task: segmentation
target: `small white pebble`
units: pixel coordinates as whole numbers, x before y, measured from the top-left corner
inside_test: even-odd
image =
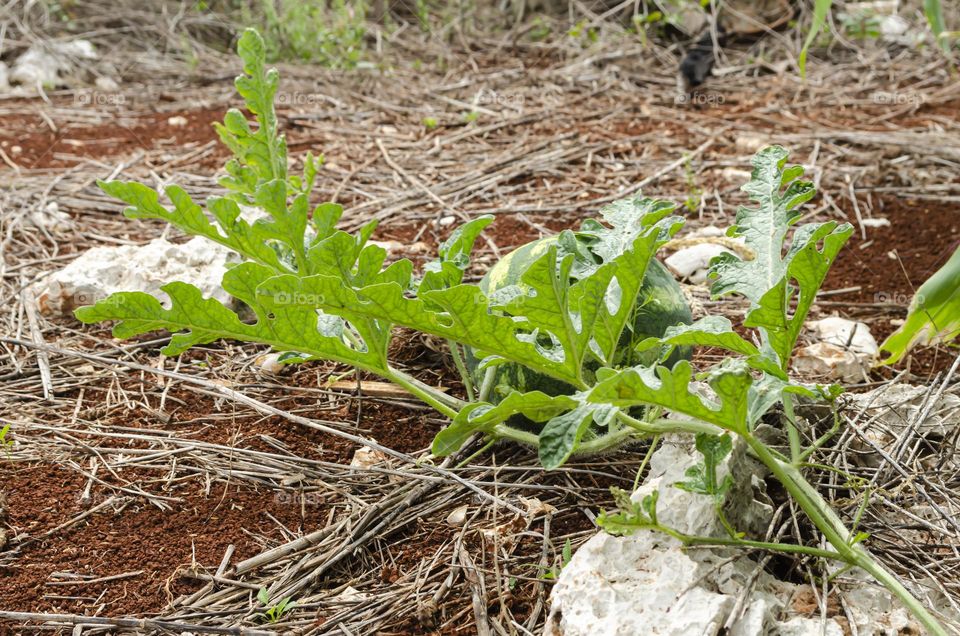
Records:
[[[465,523],[468,509],[468,505],[463,505],[450,512],[446,519],[446,523],[451,526],[461,526]]]
[[[279,353],[270,353],[259,356],[254,363],[264,372],[272,374],[279,374],[285,366],[279,361],[280,355]]]
[[[385,464],[389,464],[389,457],[384,453],[366,446],[363,446],[356,450],[354,455],[349,465],[354,468],[368,469],[374,466]]]
[[[119,84],[113,79],[109,77],[104,76],[96,78],[95,85],[99,90],[107,92],[115,92],[119,90]]]

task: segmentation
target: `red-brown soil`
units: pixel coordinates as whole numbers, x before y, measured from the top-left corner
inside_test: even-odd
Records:
[[[879,199],[872,216],[889,220],[890,226],[866,227],[866,241],[856,227],[853,235],[838,257],[824,286],[824,290],[860,289],[828,297],[831,303],[823,309],[868,322],[874,336],[880,342],[896,329],[896,325],[891,321],[902,320],[916,289],[949,259],[960,243],[960,219],[955,204],[930,200],[915,200],[890,197]],[[912,371],[922,377],[950,366],[955,356],[941,348],[919,349],[913,356]],[[855,214],[849,213],[850,221],[856,225]],[[857,306],[861,303],[876,306]]]
[[[148,154],[165,152],[183,154],[194,148],[218,139],[212,123],[223,119],[223,109],[158,112],[152,112],[135,115],[128,114],[96,124],[53,122],[56,131],[37,112],[36,103],[26,102],[23,109],[25,114],[0,116],[0,147],[12,162],[24,169],[71,167],[84,159],[107,160],[111,157],[123,157],[131,155],[139,150]],[[219,146],[214,146],[212,159],[206,156],[206,163],[214,167],[221,165],[226,154]],[[187,121],[180,126],[176,118],[182,118]]]
[[[168,600],[195,589],[197,581],[179,573],[196,565],[199,572],[214,573],[230,543],[236,546],[235,560],[250,557],[265,549],[251,535],[282,542],[284,535],[270,514],[292,532],[309,532],[325,522],[320,510],[307,507],[308,518],[300,518],[300,507],[287,504],[273,492],[235,485],[213,484],[210,494],[204,494],[202,483],[197,482],[167,494],[184,498],[182,502],[169,502],[173,509],[164,511],[139,499],[116,514],[108,510],[92,515],[75,526],[28,546],[0,570],[0,605],[5,610],[65,613],[98,613],[102,615],[142,614],[160,611]],[[110,497],[110,492],[94,486],[90,504],[79,501],[87,478],[69,469],[46,463],[15,467],[6,462],[0,468],[8,509],[7,525],[17,534],[41,535]],[[114,582],[83,584],[79,578],[55,577],[53,573],[67,573],[87,578],[99,578],[141,572]]]

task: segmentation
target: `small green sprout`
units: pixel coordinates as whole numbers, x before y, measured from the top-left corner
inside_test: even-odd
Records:
[[[296,603],[292,601],[290,597],[285,598],[275,605],[271,605],[269,593],[266,588],[261,588],[257,596],[257,600],[264,606],[265,611],[255,614],[255,617],[260,619],[265,622],[272,624],[278,623],[284,616],[296,606]]]
[[[7,439],[7,436],[10,430],[10,424],[5,424],[0,431],[0,448],[3,448],[5,452],[9,455],[13,447],[13,440]]]
[[[697,211],[700,207],[703,195],[703,190],[696,183],[695,174],[692,165],[692,159],[687,155],[685,163],[685,178],[688,190],[688,195],[684,202],[685,208],[692,213]]]
[[[422,123],[427,130],[433,130],[438,127],[438,122],[436,118],[432,117],[426,117],[422,119]]]
[[[559,565],[548,568],[546,572],[542,575],[542,579],[550,581],[557,580],[563,569],[569,564],[572,559],[572,545],[569,537],[565,542],[561,552]]]
[[[530,39],[535,42],[543,41],[551,35],[551,26],[543,20],[539,15],[533,21],[533,25],[528,34]]]

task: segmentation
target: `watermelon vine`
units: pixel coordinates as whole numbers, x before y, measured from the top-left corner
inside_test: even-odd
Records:
[[[463,282],[473,245],[492,217],[477,218],[456,229],[418,277],[406,258],[386,265],[386,250],[369,242],[375,222],[352,234],[335,229],[343,209],[334,204],[309,205],[319,160],[308,155],[303,175],[288,174],[286,142],[279,132],[273,103],[279,80],[276,71],[265,69],[265,43],[255,31],[247,30],[237,46],[245,68],[235,85],[257,123],[253,127],[237,109],[228,112],[218,132],[235,157],[226,165],[225,196],[209,198],[202,207],[175,185],[163,190],[172,207],[161,202],[161,194],[137,182],[100,182],[103,190],[126,203],[127,217],[164,220],[187,234],[202,236],[235,250],[244,261],[224,274],[222,288],[249,308],[249,320],[182,281],[165,285],[167,306],[149,294],[125,291],[75,312],[82,322],[117,321],[113,333],[121,338],[163,329],[176,333],[162,353],[175,356],[190,347],[224,338],[266,344],[281,352],[286,363],[330,359],[378,375],[401,386],[452,420],[432,444],[436,457],[457,453],[472,439],[510,440],[535,446],[545,469],[559,467],[574,453],[597,452],[667,432],[694,434],[705,461],[699,477],[682,486],[721,502],[728,485],[710,478],[734,436],[741,438],[830,542],[832,549],[752,541],[730,527],[728,537],[690,537],[658,524],[655,498],[636,505],[623,496],[620,512],[602,515],[601,522],[610,532],[663,531],[688,544],[715,544],[767,549],[833,559],[863,568],[895,594],[933,634],[946,634],[934,616],[864,548],[862,535],[853,535],[802,473],[803,463],[824,439],[806,447],[792,417],[794,395],[833,402],[840,388],[799,384],[788,375],[791,354],[812,301],[853,228],[832,221],[797,226],[800,206],[815,194],[799,167],[786,165],[787,151],[774,145],[754,156],[752,178],[744,188],[756,206],[740,208],[728,235],[743,238],[751,260],[726,254],[712,265],[714,295],[739,294],[751,302],[743,323],[754,337],[742,338],[726,318],[711,316],[693,322],[676,284],[654,257],[684,224],[672,203],[643,197],[626,198],[600,210],[600,218],[518,250],[495,267],[479,285]],[[388,359],[389,343],[398,326],[446,339],[468,390],[462,398],[452,397],[394,368]],[[778,403],[788,415],[789,456],[782,454],[753,435],[758,420]],[[697,346],[719,347],[730,354],[722,363],[696,374],[688,351]],[[259,212],[255,221],[247,218],[250,205]],[[694,379],[705,380],[710,390],[696,387]]]

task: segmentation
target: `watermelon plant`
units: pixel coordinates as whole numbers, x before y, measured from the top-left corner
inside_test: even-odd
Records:
[[[659,261],[651,259],[638,294],[632,317],[627,321],[615,350],[613,365],[619,367],[654,363],[657,352],[638,350],[637,346],[648,338],[663,336],[668,327],[692,321],[691,311],[678,283]],[[603,262],[603,257],[595,251],[598,228],[593,220],[587,220],[576,234],[567,232],[533,241],[516,249],[499,260],[480,281],[479,288],[489,298],[499,294],[530,293],[530,288],[523,281],[523,274],[553,246],[573,255],[574,263],[569,279],[574,282],[591,273]],[[553,396],[572,393],[576,388],[545,374],[528,370],[524,365],[509,362],[482,368],[473,350],[467,350],[467,367],[475,386],[481,386],[480,401],[498,402],[515,390],[523,393],[537,390]],[[690,350],[685,346],[678,354],[690,359]]]
[[[386,250],[369,242],[375,222],[352,234],[335,229],[342,211],[336,204],[309,204],[318,162],[308,155],[302,175],[289,175],[287,149],[272,106],[279,76],[264,66],[265,43],[250,29],[238,41],[245,72],[235,83],[257,123],[252,126],[237,109],[228,112],[218,132],[235,156],[226,166],[225,195],[208,198],[203,208],[182,189],[172,185],[163,190],[170,204],[161,203],[159,192],[137,182],[100,182],[102,189],[126,203],[127,217],[164,220],[187,234],[203,236],[229,247],[244,259],[225,273],[222,288],[248,307],[248,320],[183,281],[165,284],[166,304],[143,292],[121,292],[75,313],[82,322],[117,321],[113,334],[121,338],[163,329],[175,332],[163,353],[172,357],[195,345],[225,339],[262,343],[282,352],[285,363],[333,360],[382,377],[402,387],[452,420],[432,444],[435,456],[455,454],[476,438],[514,441],[535,447],[545,469],[559,467],[574,453],[598,452],[662,433],[694,434],[705,463],[680,486],[721,502],[730,483],[718,480],[714,468],[738,437],[784,487],[831,545],[830,549],[749,540],[731,527],[728,537],[690,537],[659,524],[654,499],[636,505],[623,496],[621,511],[601,517],[609,531],[660,530],[688,544],[705,543],[767,549],[833,559],[865,569],[897,596],[933,634],[946,633],[931,613],[863,547],[864,535],[852,533],[802,473],[808,458],[829,436],[807,443],[793,416],[794,396],[833,401],[839,388],[799,384],[788,375],[791,354],[816,294],[852,228],[832,221],[792,227],[800,217],[799,206],[815,195],[800,166],[786,166],[787,151],[774,145],[754,156],[752,179],[743,187],[756,206],[739,208],[730,236],[743,238],[750,260],[728,255],[717,259],[712,268],[714,295],[741,294],[751,303],[742,325],[753,335],[741,337],[727,318],[712,315],[692,323],[674,282],[655,260],[655,254],[683,225],[672,203],[636,196],[603,207],[598,220],[520,249],[491,270],[479,285],[463,282],[472,247],[491,217],[479,217],[454,230],[418,277],[409,259],[386,264]],[[451,396],[391,366],[387,353],[397,326],[445,339],[467,389],[462,397]],[[789,451],[782,453],[753,434],[757,422],[778,404],[784,412]],[[730,353],[722,362],[695,374],[687,347],[717,347]]]

